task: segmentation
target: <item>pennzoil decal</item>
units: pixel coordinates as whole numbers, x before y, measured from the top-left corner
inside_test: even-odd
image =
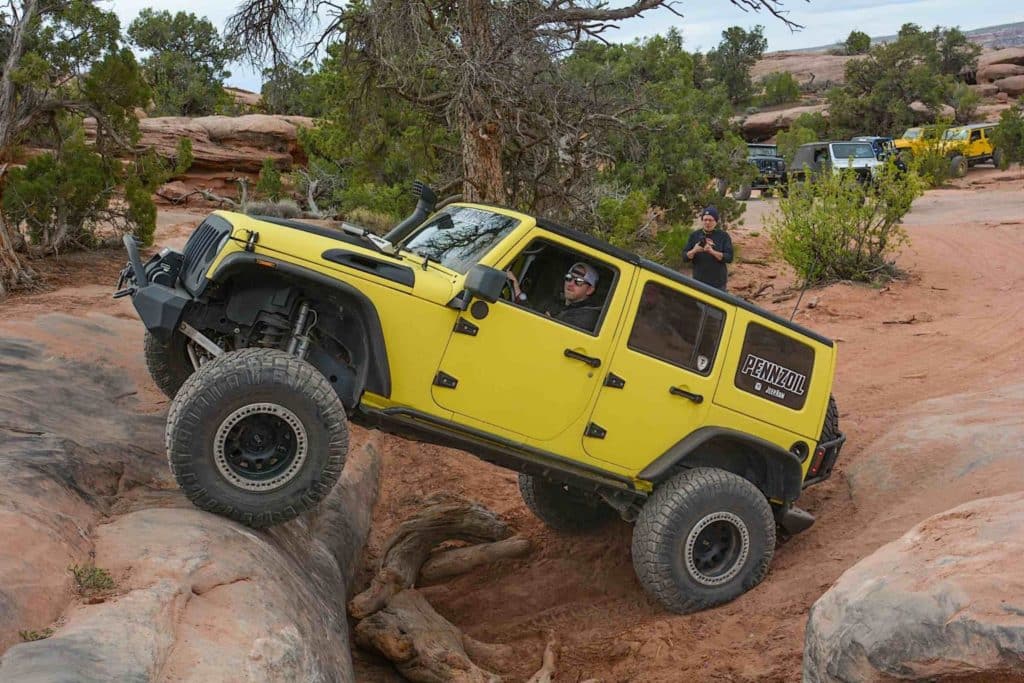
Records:
[[[747,328],[734,381],[737,388],[767,400],[795,410],[801,410],[806,402],[815,360],[815,352],[813,348],[802,342],[779,332],[753,322]]]
[[[741,368],[741,373],[748,375],[758,381],[756,387],[774,395],[771,389],[794,392],[799,395],[804,395],[807,376],[752,354],[747,354]],[[770,385],[764,389],[764,384]]]

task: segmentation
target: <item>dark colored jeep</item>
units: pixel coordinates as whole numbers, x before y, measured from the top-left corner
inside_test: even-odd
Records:
[[[748,152],[747,161],[757,168],[757,174],[750,185],[742,187],[734,193],[734,197],[739,200],[745,200],[749,198],[752,189],[760,190],[763,195],[769,195],[776,186],[786,184],[786,166],[784,158],[778,154],[777,146],[773,144],[761,144],[747,143]]]

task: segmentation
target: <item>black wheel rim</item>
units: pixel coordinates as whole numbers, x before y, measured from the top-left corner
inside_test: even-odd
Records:
[[[745,524],[736,514],[724,511],[705,516],[693,527],[688,535],[684,549],[684,562],[691,577],[699,583],[709,586],[721,585],[735,578],[740,572],[749,554],[749,533]]]
[[[284,485],[297,474],[306,458],[308,445],[305,427],[296,415],[285,407],[272,403],[255,403],[237,409],[222,422],[215,437],[214,457],[218,469],[224,477],[236,487],[248,490],[261,491],[271,490]]]

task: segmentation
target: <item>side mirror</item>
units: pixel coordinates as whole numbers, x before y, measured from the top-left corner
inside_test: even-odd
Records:
[[[476,264],[468,271],[465,282],[465,288],[471,295],[492,303],[498,299],[507,281],[507,274],[503,271],[480,264]]]

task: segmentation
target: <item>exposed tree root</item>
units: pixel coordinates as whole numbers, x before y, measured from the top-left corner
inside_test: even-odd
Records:
[[[486,543],[437,552],[430,556],[419,571],[419,582],[424,583],[433,583],[465,573],[479,566],[500,560],[524,556],[529,552],[531,545],[529,540],[520,536],[513,537],[491,543]]]
[[[450,497],[432,497],[427,500],[427,507],[402,523],[386,545],[380,569],[368,589],[353,598],[349,604],[349,612],[355,619],[363,619],[385,606],[390,597],[405,589],[415,585],[421,568],[435,546],[447,540],[460,540],[472,543],[490,542],[506,538],[511,535],[510,529],[496,514],[476,503]]]
[[[452,681],[467,683],[489,683],[501,680],[499,676],[474,664],[467,652],[464,642],[465,637],[460,630],[438,614],[418,591],[409,589],[392,596],[386,607],[359,622],[355,628],[355,640],[360,646],[375,650],[394,663],[399,672],[411,681],[429,683]]]

